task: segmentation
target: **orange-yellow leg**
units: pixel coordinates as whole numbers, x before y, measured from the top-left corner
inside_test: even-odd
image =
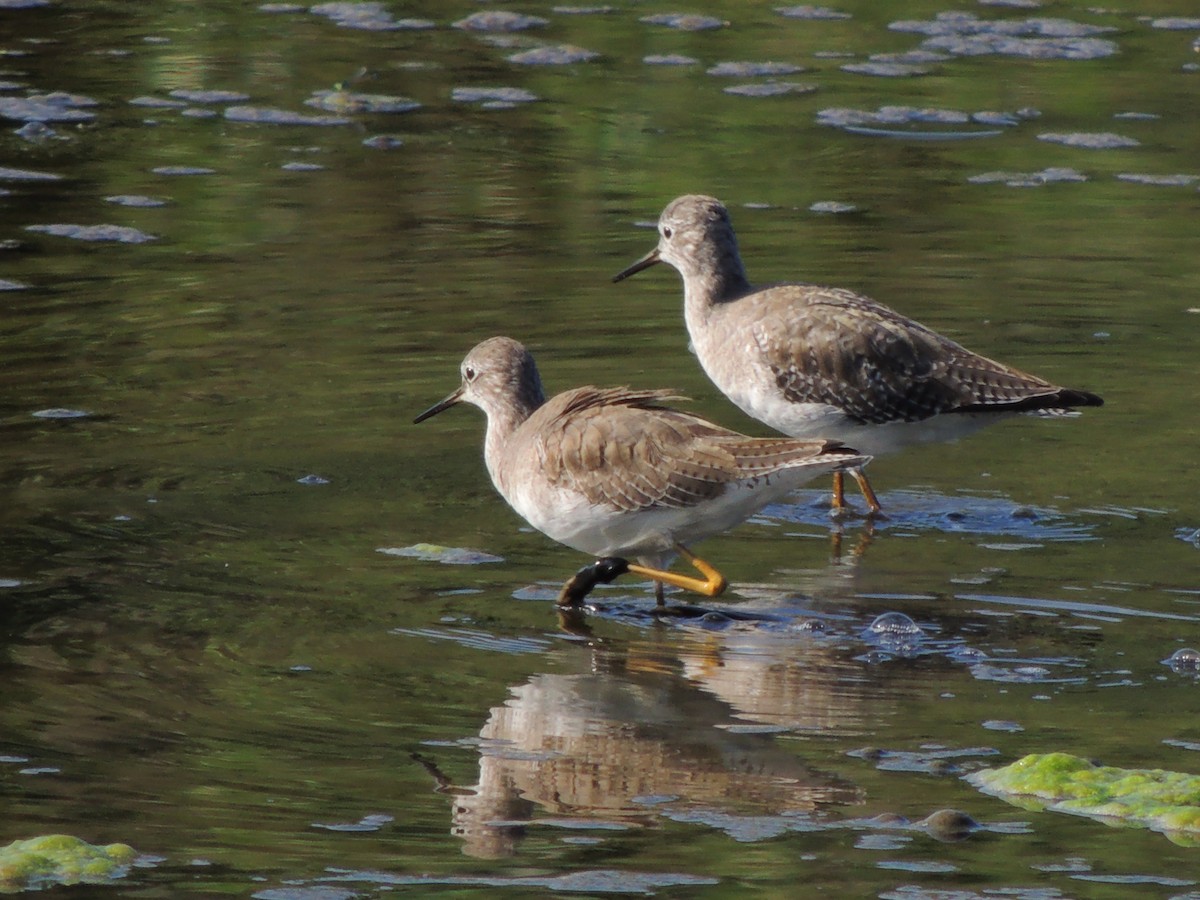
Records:
[[[719,596],[729,584],[722,574],[705,561],[697,557],[680,544],[675,544],[675,551],[706,577],[702,579],[665,570],[647,567],[632,563],[628,565],[628,572],[651,578],[656,581],[656,598],[659,605],[665,605],[662,586],[668,584],[701,594],[708,597]]]
[[[857,468],[853,468],[848,470],[857,483],[868,505],[869,510],[872,514],[881,512],[881,506],[874,491],[862,470]],[[832,506],[834,510],[840,511],[846,508],[844,493],[844,474],[842,470],[833,472],[833,487]]]
[[[879,513],[882,509],[874,491],[862,470],[858,468],[854,468],[849,471],[856,481],[867,503],[871,513]]]

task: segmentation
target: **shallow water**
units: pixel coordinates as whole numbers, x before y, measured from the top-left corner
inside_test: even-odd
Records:
[[[1196,666],[1174,652],[1200,643],[1194,389],[1200,284],[1196,270],[1198,23],[1185,2],[1141,3],[1138,15],[1075,4],[975,6],[982,27],[933,3],[846,2],[827,13],[708,3],[708,23],[682,9],[617,3],[608,12],[527,4],[516,19],[471,4],[109,5],[66,3],[2,9],[1,259],[0,522],[0,842],[65,831],[93,843],[128,842],[146,856],[118,888],[126,896],[378,897],[399,886],[464,895],[555,893],[772,896],[802,883],[838,896],[1180,896],[1200,889],[1196,849],[1157,833],[1007,805],[960,780],[975,769],[1057,749],[1123,767],[1200,771]],[[460,357],[483,336],[509,333],[534,349],[550,391],[588,382],[678,388],[700,413],[763,434],[714,391],[687,350],[676,274],[661,267],[614,286],[608,279],[654,243],[647,222],[682,192],[711,192],[729,203],[752,280],[798,279],[856,287],[982,352],[1107,399],[1073,421],[1011,420],[964,441],[879,460],[870,471],[889,518],[833,522],[817,483],[703,548],[734,586],[697,615],[657,620],[644,585],[602,587],[587,615],[562,621],[551,604],[559,583],[586,560],[526,529],[494,494],[480,463],[481,416],[461,409],[414,428],[410,419],[455,386]],[[940,809],[961,809],[978,824],[952,839],[923,820]]]

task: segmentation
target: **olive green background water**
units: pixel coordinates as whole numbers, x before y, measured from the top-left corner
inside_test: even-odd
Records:
[[[921,36],[887,29],[894,19],[929,19],[944,6],[847,0],[845,21],[785,20],[769,4],[705,3],[728,26],[694,33],[638,20],[680,6],[617,2],[608,14],[555,13],[550,5],[393,4],[392,16],[429,18],[432,30],[353,30],[306,11],[267,13],[250,4],[71,3],[0,12],[1,97],[62,90],[95,99],[94,118],[37,141],[0,133],[0,166],[57,174],[59,181],[1,180],[0,277],[24,285],[0,298],[0,842],[55,832],[128,843],[153,859],[107,891],[124,896],[376,897],[387,889],[482,896],[641,890],[664,896],[937,896],[935,890],[1052,892],[1037,896],[1166,897],[1200,889],[1198,852],[1156,833],[1008,806],[958,780],[969,769],[1058,749],[1121,766],[1200,772],[1197,678],[1161,661],[1200,638],[1195,381],[1199,344],[1198,182],[1167,187],[1117,179],[1117,174],[1200,175],[1196,31],[1153,28],[1149,17],[1194,14],[1182,1],[1099,15],[1072,1],[1031,10],[975,6],[982,19],[1051,16],[1114,27],[1118,54],[1097,60],[955,57],[905,79],[843,73],[840,64],[916,47]],[[480,461],[481,416],[463,408],[415,428],[411,417],[456,386],[459,359],[480,338],[507,333],[532,347],[550,391],[588,382],[678,388],[701,414],[750,433],[766,433],[716,393],[687,350],[678,277],[664,266],[614,286],[609,277],[653,245],[646,223],[683,192],[713,193],[729,203],[752,281],[798,279],[858,288],[984,353],[1107,400],[1075,421],[1012,420],[968,440],[880,460],[870,472],[890,516],[877,524],[830,520],[820,484],[703,549],[733,582],[728,605],[758,618],[654,623],[641,585],[618,584],[580,631],[562,629],[548,598],[584,558],[528,530],[493,492]],[[1040,112],[993,137],[935,141],[854,134],[816,123],[818,109],[893,106]],[[129,103],[180,89],[240,91],[248,104],[317,116],[303,101],[342,82],[351,91],[410,97],[423,105],[403,115],[350,111],[346,126],[292,126],[228,121],[219,102],[159,109]],[[742,60],[797,62],[816,91],[771,97],[732,96],[708,66]],[[882,813],[916,819],[957,807],[988,827],[957,844],[869,819]],[[484,8],[545,16],[550,24],[514,35],[478,36],[450,24]],[[159,238],[143,244],[84,242],[25,229],[61,223],[129,225]],[[503,562],[460,567],[377,552],[424,542],[483,550]],[[517,66],[505,56],[534,43],[573,43],[602,55],[574,66]],[[1030,187],[970,183],[975,174],[1074,167],[1089,180]],[[452,100],[453,88],[501,86],[531,90],[539,101],[498,110]],[[1080,149],[1037,139],[1045,132],[1118,132],[1141,142],[1130,149]],[[924,628],[919,640],[882,642],[867,626],[884,612],[904,612]],[[131,193],[169,200],[160,208],[120,207],[104,198]],[[692,55],[694,66],[647,66],[645,55]],[[809,212],[821,200],[853,204],[849,215]],[[212,174],[160,176],[159,166],[210,167]],[[381,133],[403,141],[390,150],[363,144]],[[47,408],[88,412],[73,419],[34,416]]]

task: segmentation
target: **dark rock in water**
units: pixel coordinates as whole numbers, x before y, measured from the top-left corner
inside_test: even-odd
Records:
[[[918,824],[931,836],[938,840],[948,842],[960,841],[968,837],[981,827],[977,821],[964,812],[952,809],[943,809],[932,813]]]

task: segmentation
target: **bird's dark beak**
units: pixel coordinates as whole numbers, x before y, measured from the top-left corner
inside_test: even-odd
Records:
[[[659,249],[656,247],[643,257],[613,277],[612,280],[615,283],[633,275],[655,264],[660,262],[660,258]]]
[[[460,387],[445,398],[420,414],[413,420],[413,424],[418,424],[432,417],[457,404],[462,400],[463,388]]]

